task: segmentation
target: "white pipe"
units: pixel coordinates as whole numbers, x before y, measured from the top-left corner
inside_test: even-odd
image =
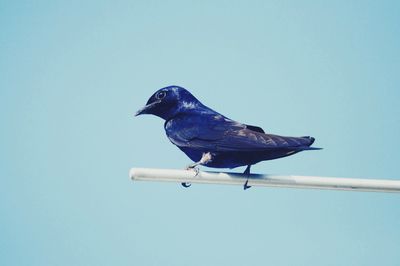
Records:
[[[283,187],[298,188],[305,188],[322,189],[341,190],[364,191],[387,192],[400,192],[400,180],[369,179],[347,178],[328,177],[306,176],[284,175],[252,174],[249,177],[248,186],[255,186]],[[243,185],[247,179],[246,175],[239,173],[213,172],[203,171],[199,171],[198,174],[193,170],[161,169],[139,168],[132,168],[129,173],[131,180],[152,181],[161,181],[176,182],[220,184]]]

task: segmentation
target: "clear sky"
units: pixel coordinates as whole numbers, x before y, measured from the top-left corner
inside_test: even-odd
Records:
[[[252,188],[244,192],[240,186],[194,185],[189,189],[170,183],[131,182],[128,177],[130,167],[183,168],[191,161],[167,140],[160,118],[149,116],[133,117],[134,112],[143,106],[151,94],[159,88],[173,84],[184,86],[208,106],[235,120],[260,126],[270,133],[298,136],[309,135],[316,137],[315,146],[324,147],[322,151],[304,152],[288,158],[260,163],[253,167],[254,172],[267,173],[374,178],[399,178],[400,94],[400,1],[197,1],[10,1],[0,1],[0,181],[0,265],[270,265],[400,265],[400,195],[392,194],[263,188]]]

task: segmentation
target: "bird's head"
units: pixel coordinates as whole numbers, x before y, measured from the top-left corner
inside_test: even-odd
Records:
[[[135,115],[136,116],[143,114],[152,114],[164,119],[167,120],[175,116],[181,112],[189,111],[198,107],[203,106],[190,92],[183,88],[178,86],[168,86],[157,91],[151,96],[144,107],[138,111]]]

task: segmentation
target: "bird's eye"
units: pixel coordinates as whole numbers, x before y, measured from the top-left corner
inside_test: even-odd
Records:
[[[156,98],[160,100],[163,99],[166,95],[167,94],[163,91],[159,91],[161,92],[157,93]]]

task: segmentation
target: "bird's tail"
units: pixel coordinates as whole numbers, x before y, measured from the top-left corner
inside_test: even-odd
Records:
[[[321,150],[324,148],[316,147],[303,147],[302,150]]]
[[[320,150],[324,148],[313,147],[309,147],[314,143],[315,139],[316,138],[309,136],[302,136],[304,137],[300,137],[302,138],[307,142],[303,148],[302,146],[302,150]]]

